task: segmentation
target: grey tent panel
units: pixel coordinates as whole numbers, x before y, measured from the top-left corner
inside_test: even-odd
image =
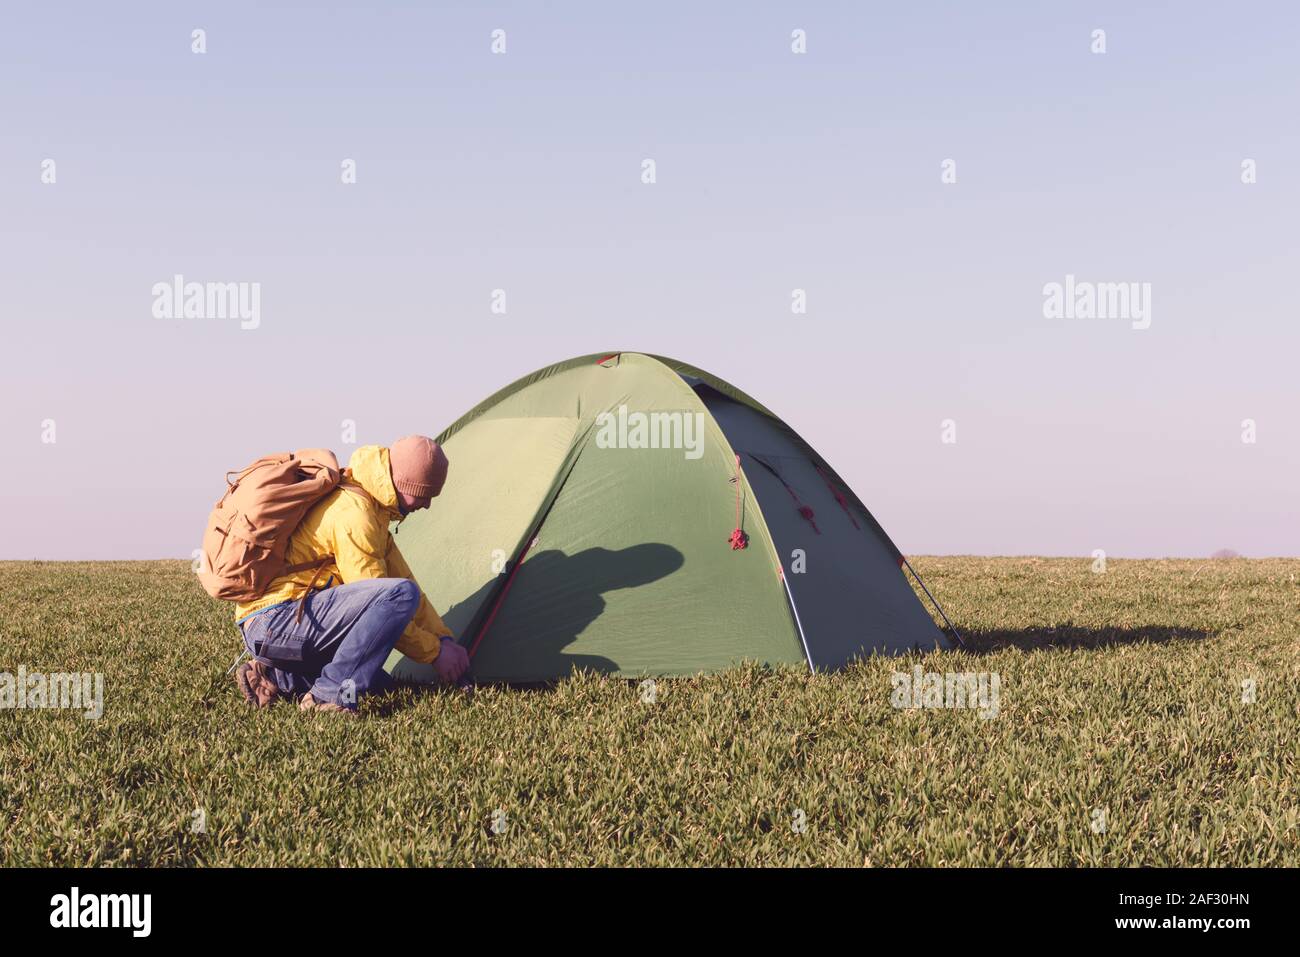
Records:
[[[767,416],[707,388],[697,390],[740,458],[781,561],[812,665],[816,669],[834,669],[873,652],[888,654],[947,646],[947,640],[917,597],[899,564],[898,550],[879,531],[876,522],[850,502],[846,513],[808,452]],[[813,509],[811,522],[800,513],[799,505]]]

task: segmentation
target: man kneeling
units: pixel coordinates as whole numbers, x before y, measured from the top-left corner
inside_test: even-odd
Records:
[[[259,599],[236,605],[236,618],[252,660],[241,667],[235,677],[248,703],[266,708],[282,697],[299,697],[302,709],[354,714],[360,697],[392,685],[382,666],[394,648],[418,662],[432,662],[439,678],[448,684],[459,681],[468,668],[468,657],[422,592],[388,530],[390,523],[427,506],[442,490],[449,468],[445,452],[427,436],[408,436],[387,447],[365,446],[352,453],[346,480],[311,508],[289,538],[286,563],[300,569],[277,577]]]

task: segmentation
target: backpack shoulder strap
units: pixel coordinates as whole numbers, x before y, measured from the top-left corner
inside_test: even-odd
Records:
[[[311,595],[317,580],[324,567],[335,562],[335,556],[331,554],[316,560],[291,565],[286,568],[286,573],[295,573],[311,569],[315,570],[312,578],[299,602],[294,622],[299,622],[303,614],[307,598]],[[369,504],[378,506],[376,500],[360,485],[352,480],[350,469],[344,471],[337,487],[351,492]]]
[[[366,503],[377,507],[378,503],[368,491],[358,483],[353,480],[350,469],[344,469],[339,483],[338,488],[347,490],[360,498]]]

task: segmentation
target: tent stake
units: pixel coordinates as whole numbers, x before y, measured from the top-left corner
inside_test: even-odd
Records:
[[[966,645],[964,640],[948,618],[945,612],[930,592],[927,587],[911,565],[905,556],[900,553],[900,557],[903,563],[911,573],[933,605],[939,612],[941,616],[958,641],[961,646],[965,649]]]

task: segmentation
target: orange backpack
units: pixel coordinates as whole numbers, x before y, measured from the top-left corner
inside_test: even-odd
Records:
[[[232,601],[251,601],[261,596],[273,580],[285,574],[321,566],[332,561],[332,557],[298,565],[285,563],[290,536],[313,505],[339,486],[345,476],[332,452],[321,448],[264,456],[239,472],[233,484],[226,474],[227,490],[210,514],[202,542],[202,567],[199,574],[200,583],[213,598]]]

